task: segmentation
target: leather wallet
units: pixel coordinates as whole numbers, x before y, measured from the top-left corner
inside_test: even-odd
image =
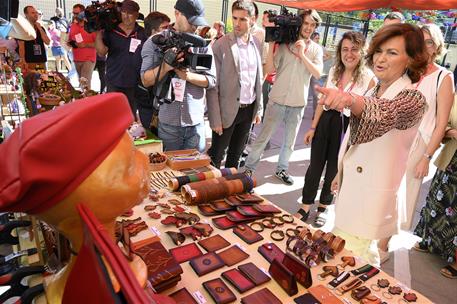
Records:
[[[212,221],[215,226],[220,229],[223,230],[229,229],[234,227],[238,224],[237,223],[232,221],[227,218],[227,216],[223,216],[216,218],[212,218]]]
[[[202,276],[215,270],[223,267],[224,266],[224,262],[220,259],[218,255],[212,252],[210,252],[203,255],[190,260],[190,264],[191,266],[197,274],[198,276]]]
[[[242,304],[267,304],[265,303],[272,304],[282,304],[282,303],[268,288],[264,288],[247,296],[242,298],[241,301]]]
[[[260,197],[259,196],[252,194],[246,193],[244,194],[239,194],[235,196],[244,204],[247,203],[259,203],[265,201]]]
[[[248,278],[257,286],[261,285],[271,280],[272,279],[254,264],[251,262],[245,264],[238,266],[238,268],[244,275],[244,276]]]
[[[216,235],[215,235],[199,241],[198,244],[204,248],[207,252],[214,252],[218,250],[229,246],[231,244],[220,235],[218,234]]]
[[[186,288],[183,288],[169,295],[174,301],[175,299],[176,304],[198,304],[198,303],[192,296]]]
[[[234,302],[236,300],[236,296],[220,278],[218,278],[202,283],[203,286],[217,304],[222,304]]]
[[[211,205],[207,204],[199,204],[198,207],[199,212],[203,215],[206,216],[212,216],[217,215],[222,213],[223,212],[216,211]]]
[[[305,288],[309,288],[312,284],[312,278],[310,268],[301,262],[291,254],[287,252],[282,262],[283,265],[287,268],[295,275],[297,282],[304,286]]]
[[[233,206],[237,206],[242,205],[242,202],[235,196],[230,196],[224,199],[229,205]]]
[[[281,261],[283,260],[285,255],[283,251],[274,243],[265,243],[258,248],[258,251],[270,264],[275,258]]]
[[[256,216],[246,216],[235,210],[230,210],[232,211],[228,211],[225,213],[227,218],[232,221],[237,223],[242,222],[252,221],[257,219],[260,217]]]
[[[322,285],[317,285],[309,288],[308,287],[308,292],[311,294],[322,303],[329,304],[343,304],[343,302],[338,298],[326,287]]]
[[[272,204],[257,204],[252,206],[255,210],[261,213],[268,213],[266,214],[273,213],[281,213],[282,211]]]
[[[178,276],[163,282],[157,285],[153,285],[154,291],[155,289],[157,293],[162,293],[162,292],[175,286],[181,281],[181,277],[180,275]]]
[[[135,250],[135,253],[139,255],[143,260],[147,267],[147,273],[148,279],[154,287],[165,282],[169,280],[172,280],[179,276],[184,272],[180,266],[174,258],[165,248],[160,242],[154,242],[139,248]]]
[[[223,212],[234,209],[234,207],[230,205],[224,200],[218,200],[210,203],[210,206],[215,210],[219,212]]]
[[[380,304],[385,303],[387,302],[383,302],[380,298],[373,294],[370,294],[364,298],[359,302],[362,304]]]
[[[219,253],[218,255],[220,258],[225,264],[225,265],[230,266],[234,265],[248,258],[250,256],[240,248],[235,245]]]
[[[298,304],[321,304],[314,296],[309,293],[307,293],[294,299],[294,302]]]
[[[243,275],[244,274],[237,269],[235,268],[230,270],[229,270],[222,273],[222,277],[225,279],[232,285],[241,293],[243,293],[255,287],[255,284]]]
[[[298,293],[298,289],[296,279],[293,273],[288,269],[278,260],[274,259],[271,264],[269,268],[269,272],[272,277],[283,289],[290,297]]]
[[[253,208],[253,206],[249,206],[244,205],[236,207],[236,210],[243,215],[251,217],[253,216],[256,217],[262,217],[266,215],[264,214],[263,214]]]
[[[243,224],[241,224],[233,228],[233,232],[245,242],[248,244],[252,244],[259,241],[265,239],[260,234],[247,225]]]
[[[175,259],[178,263],[182,263],[190,260],[203,254],[202,252],[195,243],[190,243],[186,245],[180,246],[170,249],[170,252]]]

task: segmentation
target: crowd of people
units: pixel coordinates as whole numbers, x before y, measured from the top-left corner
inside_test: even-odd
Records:
[[[275,174],[286,186],[294,183],[287,169],[309,95],[316,99],[320,93],[311,126],[304,136],[304,142],[311,145],[311,161],[306,173],[302,196],[302,208],[298,210],[296,216],[306,221],[314,204],[324,169],[324,181],[313,225],[319,228],[326,223],[327,205],[336,202],[335,233],[344,237],[347,248],[376,265],[387,260],[389,240],[400,228],[410,229],[423,179],[428,173],[431,159],[443,142],[444,146],[437,160],[437,169],[418,224],[413,231],[423,240],[413,248],[439,254],[451,264],[440,271],[449,278],[457,278],[457,204],[455,196],[457,181],[457,107],[455,100],[455,85],[452,73],[435,62],[445,53],[443,35],[438,26],[431,24],[419,26],[406,23],[399,11],[386,15],[383,27],[374,34],[368,46],[361,32],[346,31],[337,45],[333,63],[324,86],[317,85],[323,73],[323,63],[330,55],[318,42],[316,29],[322,21],[318,12],[310,9],[298,11],[302,23],[296,40],[282,43],[265,42],[265,26],[271,25],[266,11],[262,17],[262,28],[256,24],[260,16],[256,3],[249,0],[235,0],[231,9],[233,31],[225,34],[225,24],[219,21],[209,27],[204,17],[204,8],[200,0],[176,0],[174,19],[159,12],[152,12],[144,18],[144,28],[137,24],[140,6],[132,0],[124,0],[121,9],[121,22],[113,29],[86,33],[84,7],[80,4],[73,6],[73,20],[69,23],[58,8],[48,34],[39,21],[38,11],[31,5],[24,8],[25,17],[35,26],[37,37],[34,41],[18,41],[20,65],[46,65],[46,45],[50,44],[58,65],[62,63],[90,83],[93,70],[97,67],[102,85],[101,91],[125,93],[129,101],[132,113],[145,129],[156,130],[165,150],[195,149],[209,154],[213,165],[238,168],[254,124],[261,124],[260,132],[252,143],[244,166],[246,174],[253,175],[265,149],[279,124],[284,123],[285,129]],[[200,34],[210,41],[207,47],[191,47],[189,53],[211,56],[212,63],[209,69],[192,69],[186,66],[186,51],[179,50],[171,61],[169,51],[164,51],[160,43],[176,33]],[[212,131],[210,148],[205,147],[205,115]],[[375,241],[379,250],[372,250]]]

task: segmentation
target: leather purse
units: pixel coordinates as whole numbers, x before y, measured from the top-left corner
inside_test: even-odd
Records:
[[[251,262],[238,266],[238,269],[257,286],[261,285],[271,280],[272,279],[254,264]]]
[[[223,212],[234,209],[234,207],[230,205],[224,200],[216,200],[218,201],[214,201],[209,204],[214,210],[219,212]]]
[[[296,280],[295,275],[278,260],[274,259],[271,264],[269,268],[269,272],[272,277],[283,289],[290,297],[298,293],[298,289]]]
[[[338,298],[326,287],[322,285],[317,285],[309,288],[308,287],[308,292],[311,294],[322,303],[329,304],[343,304],[343,302]]]
[[[198,244],[204,248],[207,252],[214,252],[220,249],[230,246],[230,242],[229,242],[224,238],[220,235],[218,234],[208,238],[198,241]]]
[[[229,288],[220,278],[217,278],[212,280],[204,282],[202,285],[207,291],[213,299],[217,304],[224,304],[233,302],[237,299],[235,295]]]
[[[198,207],[199,212],[203,215],[206,216],[212,216],[217,215],[223,213],[223,212],[216,211],[211,205],[207,204],[199,204]]]
[[[230,196],[224,199],[229,205],[237,207],[236,206],[242,205],[242,203],[237,197],[233,195],[234,196]]]
[[[210,252],[203,255],[190,260],[190,264],[191,266],[197,274],[198,276],[202,276],[215,270],[223,267],[224,266],[224,262],[220,259],[218,255],[212,252]]]
[[[198,304],[198,303],[192,296],[186,288],[183,288],[169,295],[169,297],[170,297],[175,300],[176,304]]]
[[[304,286],[305,288],[309,288],[312,284],[312,278],[310,268],[302,263],[296,258],[291,254],[287,252],[282,262],[282,264],[294,274],[296,278],[297,282]]]
[[[259,241],[264,239],[262,235],[255,231],[249,226],[244,224],[240,224],[234,228],[233,229],[234,234],[241,238],[242,240],[248,244],[252,244]]]
[[[244,204],[249,203],[247,204],[259,203],[264,201],[265,200],[258,196],[253,194],[246,193],[244,194],[239,194],[235,196]]]
[[[283,260],[285,255],[283,251],[274,243],[265,243],[258,248],[258,252],[270,263],[275,259],[277,259],[281,262]]]
[[[240,214],[250,217],[262,217],[266,215],[264,214],[263,214],[254,209],[253,206],[249,206],[244,205],[240,206],[237,206],[236,209]]]
[[[250,256],[239,247],[235,245],[217,254],[220,258],[225,264],[225,265],[230,266],[234,265],[248,258]]]
[[[306,293],[301,296],[294,299],[294,302],[298,304],[321,304],[314,296],[309,293]]]
[[[180,246],[170,249],[170,253],[179,264],[183,263],[190,260],[203,254],[202,252],[195,243],[191,243],[186,245]]]
[[[359,286],[361,287],[356,288],[351,291],[351,297],[357,301],[361,301],[364,298],[371,293],[371,291],[368,287],[364,286]]]
[[[227,218],[232,221],[237,223],[244,222],[252,221],[261,218],[257,216],[246,216],[235,210],[230,210],[232,211],[228,211],[225,213]]]
[[[234,227],[239,223],[235,222],[234,222],[228,219],[227,216],[221,216],[223,217],[213,218],[212,219],[213,225],[222,230],[226,230]]]
[[[272,304],[282,304],[281,300],[279,300],[268,288],[264,288],[247,296],[242,298],[241,301],[242,304],[267,304],[265,303]]]
[[[261,213],[267,213],[265,214],[276,213],[281,213],[282,211],[278,208],[272,204],[257,204],[252,206],[254,210],[255,210]]]
[[[237,269],[235,268],[230,270],[229,270],[222,273],[222,277],[225,279],[232,285],[241,293],[243,293],[255,287],[255,284],[243,275],[244,274]]]

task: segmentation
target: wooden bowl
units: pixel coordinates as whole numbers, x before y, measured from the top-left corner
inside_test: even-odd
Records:
[[[167,161],[167,157],[165,154],[156,152],[157,153],[152,153],[149,155],[154,154],[152,155],[159,154],[163,157],[163,161],[161,162],[151,162],[151,156],[149,156],[150,163],[149,163],[151,172],[152,171],[158,171],[162,170],[166,167]]]
[[[48,94],[50,95],[46,95],[38,97],[38,100],[41,105],[46,106],[58,106],[61,100],[60,96]]]

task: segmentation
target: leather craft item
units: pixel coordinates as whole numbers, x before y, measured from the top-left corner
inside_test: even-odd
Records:
[[[405,300],[408,302],[415,302],[417,301],[417,297],[415,293],[404,293],[403,298]]]
[[[214,252],[220,249],[230,246],[230,242],[229,242],[224,238],[220,235],[218,234],[199,241],[198,244],[204,248],[207,252]]]
[[[239,194],[235,196],[244,204],[249,203],[253,204],[254,203],[259,203],[264,201],[262,198],[256,195],[252,194],[244,193],[246,194]]]
[[[369,264],[367,264],[357,269],[351,271],[352,274],[356,276],[367,272],[374,268],[374,267]]]
[[[206,216],[212,216],[217,215],[223,213],[218,211],[217,211],[209,204],[199,204],[198,207],[199,212],[203,215]]]
[[[269,289],[265,288],[264,288],[260,290],[247,296],[242,298],[241,301],[242,304],[282,304],[282,303]]]
[[[233,232],[245,242],[248,244],[252,244],[259,241],[265,239],[259,233],[253,230],[250,226],[242,224],[241,224],[233,228]]]
[[[336,288],[337,287],[346,280],[350,277],[350,276],[349,272],[341,272],[340,275],[328,283],[332,288]]]
[[[176,304],[198,304],[198,303],[192,296],[186,288],[183,288],[169,295],[174,301],[175,299]]]
[[[246,216],[235,210],[231,210],[233,211],[228,211],[225,213],[227,218],[232,221],[235,222],[239,223],[240,222],[244,222],[253,221],[260,218],[261,217],[255,216]]]
[[[298,293],[298,289],[296,279],[294,273],[284,266],[281,262],[276,259],[274,259],[271,264],[269,268],[269,272],[272,277],[283,289],[290,297]]]
[[[261,213],[267,213],[265,214],[276,213],[281,213],[282,211],[272,204],[257,204],[252,206],[254,210],[255,210]]]
[[[223,217],[213,218],[212,219],[213,225],[222,230],[224,230],[229,229],[234,227],[239,223],[235,222],[234,222],[228,219],[227,216],[221,216]]]
[[[351,291],[351,297],[357,301],[361,301],[364,298],[371,293],[371,291],[368,287],[364,286],[359,286],[361,287],[356,288]]]
[[[341,295],[356,288],[360,286],[363,282],[360,278],[354,278],[347,283],[339,287],[338,287],[336,291],[337,295]]]
[[[207,237],[210,236],[213,231],[213,228],[209,225],[211,224],[201,223],[197,223],[192,226],[193,228],[198,230],[203,236],[203,237]]]
[[[235,245],[219,253],[218,254],[219,257],[224,261],[225,265],[230,266],[234,265],[248,258],[250,256],[239,247]]]
[[[251,217],[253,216],[256,217],[261,217],[269,215],[267,214],[261,213],[254,209],[253,206],[247,206],[243,205],[237,207],[236,210],[243,215]]]
[[[361,280],[366,281],[374,276],[380,272],[380,270],[376,268],[372,267],[374,268],[372,269],[368,272],[364,274],[359,277]]]
[[[270,263],[275,259],[278,259],[279,261],[283,260],[285,255],[284,253],[276,244],[272,243],[265,243],[258,248],[258,252]]]
[[[220,212],[224,212],[230,210],[232,210],[234,207],[230,205],[224,200],[216,200],[218,201],[214,201],[209,204],[215,211]]]
[[[332,293],[329,289],[322,285],[317,285],[309,288],[308,291],[311,294],[321,303],[330,304],[343,304],[343,302]]]
[[[248,278],[257,286],[261,285],[271,280],[272,279],[254,264],[251,262],[245,264],[238,266],[238,268],[244,275],[244,276]]]
[[[224,199],[229,205],[234,206],[238,206],[244,204],[235,196],[230,196]]]
[[[160,293],[177,285],[180,280],[181,280],[181,276],[177,276],[177,277],[171,279],[163,282],[157,285],[153,285],[154,291],[155,289],[157,293]]]
[[[217,278],[212,280],[204,282],[202,285],[210,295],[217,304],[224,304],[233,302],[236,300],[236,296],[220,278]]]
[[[180,275],[184,272],[180,266],[173,257],[165,248],[160,242],[154,242],[139,248],[135,250],[135,253],[141,257],[145,263],[147,267],[148,279],[153,286],[160,284],[176,277],[180,277]]]
[[[181,233],[176,232],[172,231],[166,231],[167,235],[171,238],[174,244],[178,246],[184,243],[185,241],[185,235],[184,235]]]
[[[170,252],[174,258],[179,264],[190,260],[194,258],[202,255],[202,252],[195,243],[191,243],[189,244],[177,247],[170,249]]]
[[[234,268],[234,269],[229,270],[222,273],[222,277],[225,279],[232,285],[241,293],[243,293],[255,287],[255,284],[243,275],[238,269]]]
[[[203,236],[201,232],[197,229],[191,226],[186,226],[188,227],[180,228],[179,230],[183,235],[191,237],[194,241],[199,239]]]
[[[312,284],[312,278],[310,268],[305,265],[298,260],[291,254],[287,252],[282,262],[282,264],[294,274],[297,281],[299,283],[305,287],[305,288],[309,288]]]
[[[220,259],[218,255],[212,252],[210,252],[203,255],[190,260],[190,264],[191,266],[198,275],[198,276],[202,276],[215,270],[223,267],[224,266],[224,262]]]
[[[301,296],[294,299],[294,302],[298,304],[321,304],[314,296],[309,293],[306,293]]]
[[[382,301],[380,298],[373,294],[370,294],[364,298],[359,302],[362,304],[378,304],[387,303]]]

